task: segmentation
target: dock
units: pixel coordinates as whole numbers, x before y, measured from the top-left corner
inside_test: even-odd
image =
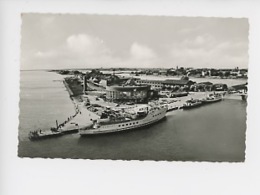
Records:
[[[237,100],[242,100],[246,101],[247,99],[248,94],[244,93],[236,93],[232,94],[226,94],[224,97],[224,99]]]
[[[30,132],[28,136],[31,141],[39,140],[47,138],[57,137],[62,136],[67,134],[71,134],[78,133],[79,128],[82,128],[92,123],[92,120],[96,120],[100,117],[95,113],[91,112],[84,106],[84,102],[79,102],[75,97],[75,100],[72,96],[72,101],[74,105],[75,110],[75,114],[72,115],[67,118],[64,122],[60,123],[56,120],[56,127],[51,127],[50,129],[42,130],[35,130]]]
[[[68,127],[64,128],[51,128],[48,130],[39,130],[31,131],[28,136],[28,138],[32,141],[39,140],[47,138],[58,137],[63,135],[68,134],[78,133],[78,125],[76,124],[73,126]]]

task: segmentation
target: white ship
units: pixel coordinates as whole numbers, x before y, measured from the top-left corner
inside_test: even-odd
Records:
[[[136,109],[128,110],[124,110],[111,111],[111,110],[106,113],[107,117],[103,118],[102,117],[98,120],[92,121],[94,122],[90,125],[79,129],[79,135],[100,134],[111,133],[116,132],[130,130],[150,125],[155,123],[161,120],[165,117],[167,110],[167,106],[163,105],[159,105],[151,104],[145,106],[134,108]]]
[[[178,100],[171,98],[160,98],[159,101],[159,103],[163,105],[167,105],[167,112],[168,112],[179,109],[180,105],[179,100]]]

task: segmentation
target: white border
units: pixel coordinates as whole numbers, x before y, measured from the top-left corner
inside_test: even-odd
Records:
[[[0,20],[1,24],[0,45],[1,50],[0,63],[1,115],[0,130],[0,194],[6,195],[55,194],[146,194],[231,194],[260,194],[259,182],[260,146],[260,131],[258,120],[259,97],[258,78],[260,44],[259,5],[258,1],[240,1],[236,0],[222,1],[191,0],[181,1],[130,1],[117,0],[111,1],[87,1],[79,0],[75,1],[55,0],[9,0],[1,0],[0,5]],[[83,13],[145,15],[205,16],[210,17],[244,17],[249,18],[250,28],[249,91],[246,163],[240,163],[157,162],[149,161],[145,162],[133,161],[106,161],[47,159],[21,159],[17,157],[17,141],[19,89],[19,61],[20,29],[21,22],[20,17],[21,12],[61,13]]]

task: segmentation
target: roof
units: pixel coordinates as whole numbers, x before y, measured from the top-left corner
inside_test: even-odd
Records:
[[[222,86],[226,85],[227,86],[226,84],[221,83],[212,84],[215,86]]]
[[[193,81],[187,80],[178,80],[168,79],[164,81],[163,84],[169,84],[184,85],[188,85],[186,84],[195,83]]]
[[[247,82],[246,84],[236,85],[232,86],[231,88],[235,89],[236,90],[247,89]]]
[[[126,86],[128,85],[122,86],[115,85],[111,86],[107,86],[106,89],[108,91],[124,91],[122,92],[126,91],[124,92],[131,91],[135,91],[135,90],[137,91],[150,90],[150,86],[149,85],[145,85],[131,86]]]
[[[150,82],[163,83],[165,81],[163,80],[145,80],[141,79],[143,80],[137,80],[140,82]]]
[[[202,82],[198,83],[198,85],[213,85],[213,83],[209,82]]]

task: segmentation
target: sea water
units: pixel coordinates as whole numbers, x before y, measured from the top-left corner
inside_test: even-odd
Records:
[[[77,134],[65,135],[61,137],[42,140],[33,142],[27,139],[29,131],[37,129],[45,129],[55,126],[55,121],[64,121],[70,115],[74,113],[74,107],[62,82],[63,76],[52,72],[42,71],[21,71],[20,112],[19,138],[18,155],[21,157],[39,157],[62,158],[103,159],[140,160],[156,160],[199,161],[220,161],[237,162],[244,161],[245,157],[246,106],[247,108],[247,102],[240,100],[226,100],[187,111],[179,110],[168,113],[166,119],[152,126],[141,129],[125,132],[81,137]]]

